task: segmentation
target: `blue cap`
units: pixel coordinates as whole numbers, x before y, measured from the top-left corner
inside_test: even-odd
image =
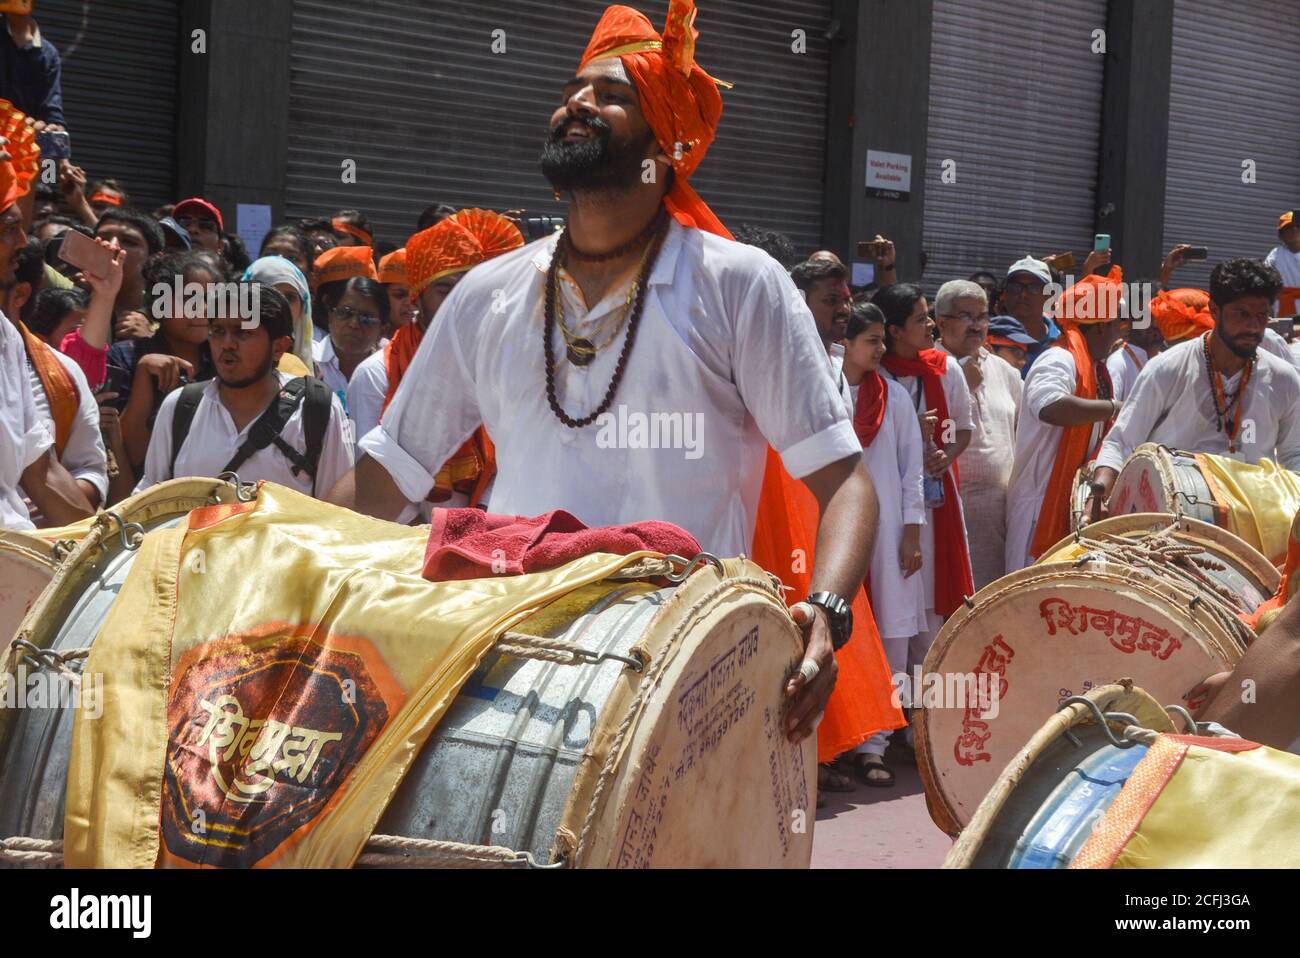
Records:
[[[1027,333],[1026,329],[1020,321],[1009,315],[1001,315],[990,318],[988,332],[988,337],[997,337],[1027,346],[1037,345],[1039,341]]]
[[[192,242],[187,230],[181,227],[173,217],[169,216],[159,220],[159,224],[165,231],[170,233],[184,244],[186,250],[192,249]]]

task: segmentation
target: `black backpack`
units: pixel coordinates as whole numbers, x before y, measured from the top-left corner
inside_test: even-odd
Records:
[[[253,425],[245,441],[222,472],[235,472],[253,455],[273,444],[292,464],[292,471],[295,476],[305,472],[311,477],[313,496],[316,490],[316,474],[332,409],[332,395],[327,385],[315,377],[301,377],[284,384],[276,398]],[[172,424],[171,476],[175,477],[176,460],[186,439],[208,382],[198,382],[184,386],[175,408]],[[303,419],[305,439],[305,452],[301,454],[282,438],[281,433],[297,408],[305,403]]]

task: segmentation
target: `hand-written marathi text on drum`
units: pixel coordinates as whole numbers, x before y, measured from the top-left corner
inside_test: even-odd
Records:
[[[1182,641],[1165,630],[1141,618],[1122,614],[1113,609],[1097,609],[1085,606],[1073,607],[1064,599],[1048,599],[1040,603],[1040,613],[1047,625],[1049,635],[1056,635],[1059,628],[1077,636],[1084,634],[1091,628],[1105,635],[1113,647],[1128,654],[1143,650],[1163,662],[1182,646]]]
[[[208,721],[195,743],[199,746],[208,745],[212,774],[228,800],[240,802],[251,801],[272,787],[276,776],[302,783],[306,781],[326,745],[341,739],[343,734],[293,726],[271,719],[251,719],[245,716],[237,697],[222,694],[213,702],[201,698],[199,705],[208,715]],[[237,758],[242,759],[229,784],[223,781],[221,765]]]
[[[1010,684],[1006,680],[1006,673],[1010,660],[1016,655],[1001,635],[997,635],[984,649],[972,674],[974,681],[970,684],[975,691],[975,701],[967,706],[963,714],[962,731],[954,745],[954,757],[960,765],[970,766],[978,762],[990,762],[992,756],[984,750],[991,735],[988,717],[993,702],[994,688],[998,702],[1005,696]],[[987,699],[981,702],[981,690],[986,690]]]

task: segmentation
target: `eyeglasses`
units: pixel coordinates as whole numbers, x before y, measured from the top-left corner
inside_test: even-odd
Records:
[[[196,226],[201,232],[217,232],[218,228],[216,221],[209,219],[199,219],[189,216],[179,216],[174,219],[180,227],[187,230],[192,226]]]
[[[1014,295],[1023,293],[1038,294],[1043,292],[1045,284],[1033,281],[1027,282],[1020,282],[1008,281],[1005,286],[1005,292]]]
[[[378,326],[382,324],[380,317],[372,313],[360,313],[347,306],[334,306],[329,310],[331,318],[340,320],[344,322],[349,322],[355,319],[360,326],[369,328]]]
[[[946,319],[958,320],[966,324],[971,324],[983,322],[987,322],[990,318],[990,314],[986,312],[978,314],[963,311],[958,313],[946,314],[940,317]]]

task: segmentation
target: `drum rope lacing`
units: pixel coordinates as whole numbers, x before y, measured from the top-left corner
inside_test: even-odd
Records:
[[[569,665],[593,665],[608,660],[619,660],[639,674],[647,663],[638,658],[606,652],[598,652],[581,647],[574,643],[563,640],[514,632],[504,632],[494,647],[496,652],[518,658],[529,658]]]
[[[624,742],[640,714],[646,701],[657,685],[660,677],[671,655],[660,655],[654,660],[652,669],[644,675],[636,694],[611,743],[604,765],[599,773],[585,818],[572,853],[566,860],[573,866],[581,860],[594,826],[602,795],[620,764]],[[699,598],[689,607],[663,646],[670,650],[687,629],[694,625],[696,620],[718,597],[735,588],[756,590],[770,597],[774,590],[771,582],[752,577],[737,577],[723,580]]]
[[[385,835],[371,835],[354,865],[358,866],[468,868],[499,867],[524,867],[536,869],[563,868],[564,864],[540,865],[530,853],[499,846],[475,845],[453,842]],[[62,840],[50,840],[22,837],[0,838],[0,862],[21,865],[64,865],[64,844]]]
[[[1155,534],[1136,540],[1108,534],[1103,540],[1091,539],[1081,532],[1076,535],[1076,542],[1089,550],[1075,561],[1076,566],[1100,557],[1154,572],[1158,577],[1171,579],[1193,593],[1190,605],[1194,609],[1200,604],[1244,646],[1255,640],[1255,634],[1234,613],[1248,614],[1253,611],[1245,607],[1240,596],[1211,578],[1202,570],[1223,571],[1229,567],[1219,560],[1204,556],[1202,547],[1179,542],[1172,534],[1179,527],[1175,524]],[[1203,593],[1209,593],[1216,601],[1203,602]]]
[[[87,658],[91,651],[89,647],[62,651],[41,648],[24,638],[19,637],[10,642],[11,656],[18,652],[17,659],[32,665],[39,669],[52,669],[75,683],[80,681],[81,675],[70,668],[68,663]]]

